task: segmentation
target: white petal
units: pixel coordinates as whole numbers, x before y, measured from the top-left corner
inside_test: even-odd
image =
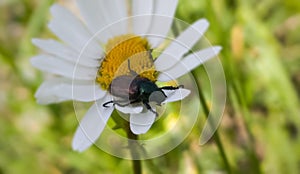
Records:
[[[37,91],[35,95],[37,99],[39,104],[46,104],[55,103],[66,100],[73,100],[86,102],[98,100],[98,99],[103,97],[107,93],[106,92],[102,90],[98,84],[95,84],[95,81],[72,81],[71,79],[61,78],[53,78],[53,79],[43,82],[42,84]]]
[[[174,90],[163,90],[164,92],[167,96],[166,100],[161,103],[166,103],[178,101],[183,99],[189,95],[190,94],[190,90],[186,89],[178,88],[180,89]]]
[[[102,0],[101,3],[101,8],[102,12],[106,19],[108,25],[109,24],[113,24],[113,26],[111,27],[109,27],[111,32],[113,36],[115,36],[128,33],[128,20],[121,20],[124,19],[127,17],[127,8],[126,1],[115,0],[111,0],[107,1],[108,0]]]
[[[151,24],[151,15],[152,17],[154,3],[153,0],[142,0],[144,1],[138,0],[132,0],[132,14],[133,18],[132,19],[133,27],[133,31],[134,33],[139,35],[142,34],[146,34]]]
[[[72,145],[73,150],[81,152],[85,150],[93,144],[98,138],[102,132],[114,108],[115,107],[107,107],[107,108],[102,106],[102,103],[108,101],[106,100],[110,100],[109,97],[106,97],[102,100],[100,100],[95,103],[88,111],[81,121],[79,126],[77,129],[73,138]]]
[[[166,0],[162,1],[160,0],[155,0],[154,3],[155,4],[154,7],[154,12],[153,14],[159,15],[163,15],[171,17],[173,17],[178,3],[178,0]]]
[[[61,58],[65,60],[85,66],[93,67],[97,67],[99,66],[99,62],[96,60],[83,55],[80,58],[79,52],[76,51],[63,44],[51,39],[50,40],[36,39],[32,39],[32,43],[44,51],[48,53]]]
[[[51,30],[55,34],[72,48],[81,52],[82,52],[84,48],[84,53],[91,57],[96,59],[100,57],[103,52],[102,48],[100,46],[94,39],[90,40],[93,36],[87,31],[82,22],[77,19],[72,13],[63,7],[59,5],[56,4],[51,7],[51,12],[53,16],[53,17],[52,21],[48,24],[48,26]]]
[[[204,19],[201,19],[196,22],[189,27],[176,38],[163,52],[157,59],[155,62],[155,66],[158,71],[162,71],[167,69],[171,67],[177,63],[182,57],[185,53],[189,51],[194,45],[203,35],[207,29],[209,25],[208,21]],[[176,61],[170,61],[172,58],[178,60]]]
[[[174,66],[160,74],[158,77],[158,81],[163,81],[163,82],[172,80],[176,79],[189,72],[195,68],[202,64],[206,61],[214,57],[220,52],[221,48],[220,46],[213,46],[215,47],[210,47],[206,49],[202,50],[199,51],[193,54],[191,54],[184,58],[178,63]]]
[[[39,69],[43,71],[48,72],[66,77],[73,79],[86,80],[93,80],[96,78],[97,72],[97,68],[84,67],[80,65],[77,65],[61,59],[48,55],[40,55],[33,57],[31,60],[31,64],[38,69]]]
[[[58,103],[70,100],[71,99],[61,97],[54,95],[49,95],[48,96],[47,91],[48,93],[47,88],[44,87],[46,86],[42,86],[39,88],[43,88],[45,89],[41,89],[44,91],[43,95],[40,95],[36,97],[36,101],[37,103],[42,105],[46,105],[54,103]],[[50,90],[49,93],[51,92]]]
[[[80,10],[80,12],[84,19],[87,25],[89,30],[92,34],[92,35],[96,34],[98,40],[105,44],[109,38],[111,38],[113,35],[107,30],[103,31],[103,29],[107,26],[109,21],[106,20],[104,12],[101,8],[103,8],[103,1],[101,0],[77,0],[77,4]]]
[[[162,42],[169,31],[172,23],[175,11],[177,6],[178,0],[155,0],[154,6],[154,10],[151,25],[149,32],[149,34],[153,35],[153,37],[148,37],[149,41],[154,48],[156,47]]]
[[[115,105],[115,108],[123,113],[127,114],[134,113],[141,113],[143,110],[143,106],[134,106],[134,107],[129,105],[129,106],[122,107],[117,105]]]
[[[147,132],[150,128],[154,122],[156,117],[156,115],[152,112],[148,110],[146,113],[131,114],[130,117],[130,128],[133,133],[138,135],[139,134],[143,134]],[[153,110],[155,110],[154,107]]]

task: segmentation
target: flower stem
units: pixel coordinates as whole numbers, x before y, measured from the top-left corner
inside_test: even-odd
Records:
[[[157,168],[153,161],[151,160],[153,159],[149,159],[145,160],[145,162],[148,167],[153,173],[157,174],[161,174],[164,173],[160,171],[159,168]],[[145,146],[139,145],[140,151],[142,155],[142,156],[147,157],[148,155],[146,149],[143,147]]]
[[[226,170],[228,174],[232,173],[231,170],[230,165],[228,161],[227,155],[226,154],[221,140],[217,131],[218,130],[216,130],[213,136],[213,138],[215,141],[218,149],[223,160]],[[205,115],[208,121],[211,119],[208,119],[209,113],[210,113],[209,108],[207,105],[205,97],[201,89],[200,83],[197,79],[193,71],[192,74],[196,80],[196,83],[198,87],[199,91],[200,102],[204,110]]]
[[[137,150],[138,149],[137,146],[139,146],[136,141],[137,139],[138,141],[138,135],[133,134],[130,129],[129,127],[127,130],[128,143],[128,147],[129,147],[132,158],[133,168],[134,174],[141,174],[142,172],[141,160],[139,160],[139,154]]]

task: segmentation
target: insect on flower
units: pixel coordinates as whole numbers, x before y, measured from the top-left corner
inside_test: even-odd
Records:
[[[155,83],[148,79],[139,75],[133,70],[131,69],[130,64],[130,59],[128,59],[128,68],[130,72],[130,75],[124,75],[116,77],[109,86],[109,92],[114,96],[120,98],[120,100],[112,101],[107,102],[103,104],[103,107],[107,107],[108,104],[112,103],[123,107],[128,105],[137,103],[142,102],[149,111],[153,112],[158,117],[158,113],[151,108],[149,102],[155,102],[159,106],[167,97],[163,90],[175,90],[183,86],[181,85],[176,87],[170,86],[158,87]],[[152,57],[150,52],[150,57]]]

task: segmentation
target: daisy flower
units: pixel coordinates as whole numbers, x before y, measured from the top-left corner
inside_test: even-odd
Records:
[[[48,27],[62,42],[50,39],[33,39],[33,43],[45,52],[30,59],[32,65],[42,71],[52,74],[51,78],[42,83],[35,95],[38,103],[43,104],[55,103],[70,100],[86,102],[94,102],[81,121],[73,139],[72,146],[74,150],[83,151],[92,145],[100,135],[104,128],[114,109],[129,115],[130,129],[134,134],[143,134],[147,132],[156,119],[157,114],[155,108],[155,104],[162,104],[182,100],[191,92],[179,86],[157,87],[156,82],[167,82],[178,78],[200,65],[207,60],[217,55],[222,48],[218,46],[211,47],[186,55],[186,54],[201,37],[207,29],[209,24],[205,19],[198,20],[185,30],[156,57],[152,57],[152,50],[158,48],[165,40],[170,30],[177,4],[177,0],[133,0],[129,1],[115,0],[76,0],[80,13],[79,18],[65,8],[57,4],[51,7],[52,18]]]

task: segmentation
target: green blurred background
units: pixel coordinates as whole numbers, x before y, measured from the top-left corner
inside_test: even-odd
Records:
[[[249,1],[237,0],[224,1],[220,0],[180,0],[175,17],[191,23],[200,18],[207,18],[211,24],[206,36],[214,45],[221,45],[223,49],[220,55],[227,81],[227,103],[223,119],[218,131],[228,159],[232,173],[282,173],[295,174],[300,173],[300,138],[299,134],[300,122],[299,102],[300,89],[300,0],[253,0]],[[48,38],[53,36],[46,27],[50,17],[49,6],[55,2],[52,0],[0,0],[0,140],[0,173],[16,174],[23,173],[132,173],[131,161],[120,159],[109,155],[94,147],[81,154],[72,151],[70,144],[74,132],[78,124],[74,114],[72,102],[68,102],[46,106],[37,105],[33,96],[36,89],[43,79],[42,73],[30,66],[29,59],[39,51],[31,43],[31,37],[41,37]],[[143,173],[152,173],[153,166],[163,173],[228,173],[214,140],[203,146],[198,146],[199,134],[199,129],[195,129],[182,144],[171,152],[156,159],[143,161]],[[71,7],[70,1],[56,1]]]

